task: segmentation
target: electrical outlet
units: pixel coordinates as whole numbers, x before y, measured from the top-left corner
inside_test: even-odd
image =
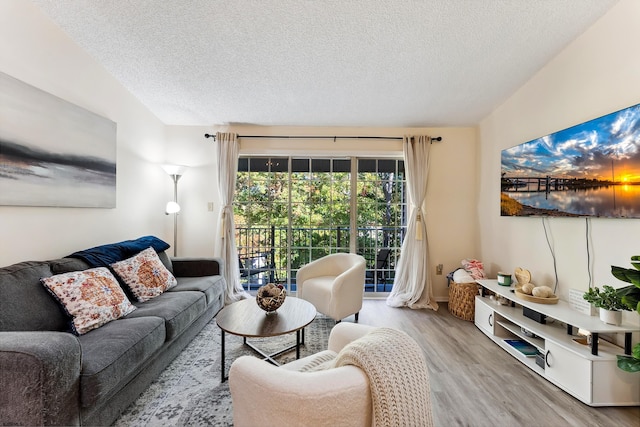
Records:
[[[212,202],[208,202],[208,211],[211,212],[214,210],[214,203]]]
[[[442,275],[443,273],[443,264],[438,264],[436,267],[436,274],[438,275]]]

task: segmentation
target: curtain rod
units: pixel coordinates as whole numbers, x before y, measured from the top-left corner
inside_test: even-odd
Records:
[[[331,138],[335,141],[337,139],[375,139],[398,140],[402,140],[404,137],[393,137],[371,136],[307,136],[309,135],[296,136],[286,135],[288,136],[278,135],[238,135],[238,138],[262,138],[285,139],[331,139]],[[215,142],[216,136],[213,134],[204,133],[204,138],[213,138]],[[430,141],[442,141],[442,137],[438,136],[439,137],[432,137]]]

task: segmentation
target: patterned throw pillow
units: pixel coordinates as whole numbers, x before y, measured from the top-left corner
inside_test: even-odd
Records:
[[[124,292],[115,278],[107,268],[102,267],[91,269],[61,274],[40,279],[44,285],[63,306],[66,311],[72,318],[72,326],[75,333],[81,335],[128,314],[136,309],[127,298]]]
[[[177,281],[174,276],[170,273],[161,261],[154,249],[150,247],[133,257],[110,265],[116,273],[129,288],[139,302],[144,302],[161,294],[167,290],[177,285]]]

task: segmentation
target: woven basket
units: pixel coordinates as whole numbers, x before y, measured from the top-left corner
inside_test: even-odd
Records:
[[[448,309],[454,316],[467,321],[474,321],[475,311],[475,297],[478,293],[478,285],[475,283],[461,283],[451,282],[449,289],[449,294]]]
[[[268,296],[264,289],[270,285],[266,285],[259,288],[258,292],[256,296],[256,301],[259,307],[269,313],[274,312],[284,303],[286,296],[286,289],[278,289],[278,295],[272,296]]]

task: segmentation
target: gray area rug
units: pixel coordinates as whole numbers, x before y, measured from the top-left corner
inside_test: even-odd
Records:
[[[232,403],[227,382],[220,383],[220,346],[221,332],[213,319],[201,332],[149,387],[121,416],[113,425],[117,427],[147,426],[232,426]],[[301,358],[327,348],[329,334],[336,321],[332,319],[319,314],[316,318],[305,330],[305,345],[301,347]],[[227,373],[232,362],[241,355],[256,355],[251,349],[244,345],[241,337],[226,334],[226,350],[225,365]],[[268,353],[272,353],[295,343],[295,333],[278,337],[249,340],[259,348]],[[295,359],[295,350],[291,350],[275,358],[280,363],[285,363]]]

